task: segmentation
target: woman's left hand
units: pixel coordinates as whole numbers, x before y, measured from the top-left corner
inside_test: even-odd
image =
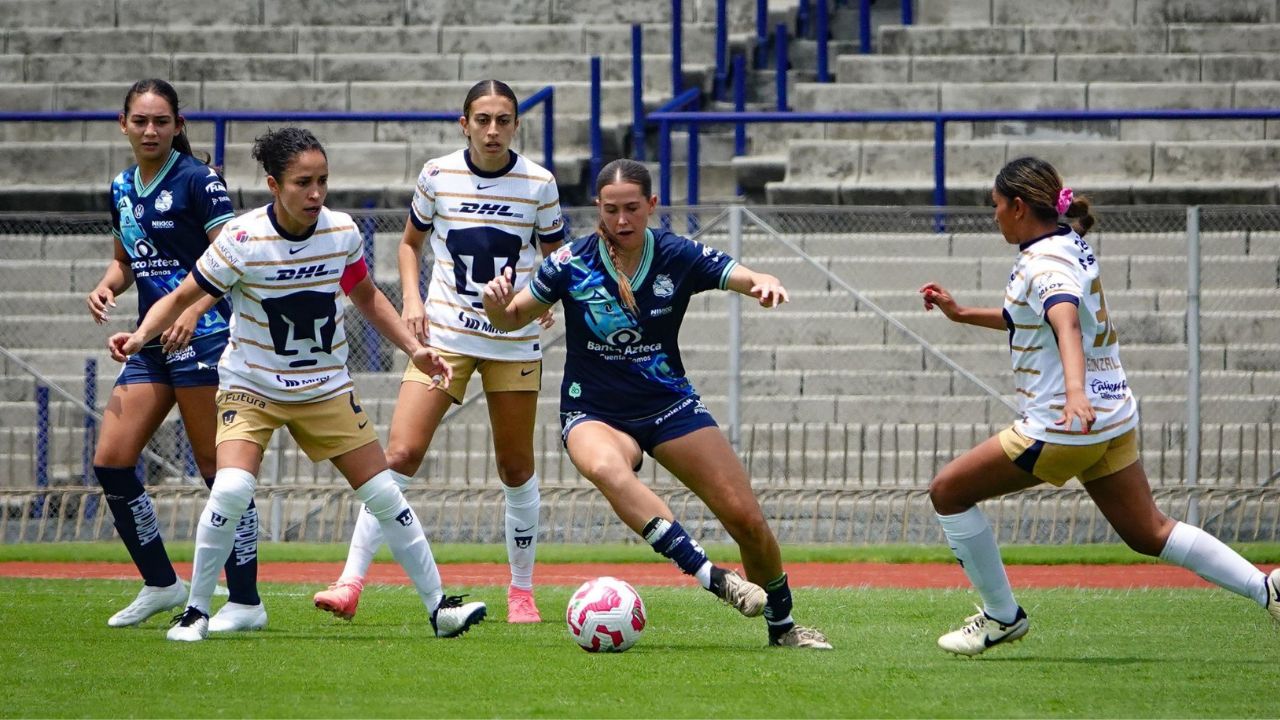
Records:
[[[160,340],[162,344],[162,352],[167,355],[177,351],[187,346],[194,334],[195,329],[201,316],[200,312],[194,312],[190,309],[183,312],[173,324],[160,335]]]
[[[787,291],[775,276],[764,274],[757,274],[753,279],[753,284],[750,290],[750,294],[757,299],[761,307],[771,308],[790,300]]]
[[[434,351],[427,347],[423,346],[416,349],[412,356],[412,362],[420,371],[435,381],[435,386],[442,389],[448,387],[452,379],[453,373],[451,366]]]
[[[1096,413],[1090,404],[1085,394],[1081,392],[1068,392],[1060,418],[1055,421],[1055,425],[1060,426],[1064,431],[1073,433],[1084,434],[1089,431],[1096,419]],[[1074,429],[1076,419],[1079,419],[1079,430]]]

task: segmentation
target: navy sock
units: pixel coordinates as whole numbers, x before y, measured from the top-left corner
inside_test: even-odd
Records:
[[[255,504],[251,499],[248,507],[237,523],[232,551],[224,565],[229,597],[227,601],[247,605],[258,605],[261,601],[256,585],[258,567],[257,550],[259,527],[259,519]],[[206,485],[211,488],[215,478],[204,478]]]
[[[696,576],[698,572],[708,560],[706,554],[697,542],[691,538],[678,522],[655,517],[645,527],[642,534],[656,552],[671,560],[686,574]]]
[[[771,638],[775,638],[789,631],[795,624],[791,617],[793,601],[785,571],[777,578],[767,584],[765,588],[767,596],[766,607],[764,613]]]
[[[135,467],[121,468],[94,466],[94,473],[103,490],[106,502],[113,516],[115,529],[125,545],[145,584],[154,587],[169,587],[178,581],[160,534],[159,522],[151,499],[137,477]]]

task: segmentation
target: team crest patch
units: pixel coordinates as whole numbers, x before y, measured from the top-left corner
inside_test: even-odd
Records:
[[[652,292],[655,297],[662,298],[670,298],[674,293],[674,284],[668,275],[659,273],[656,277],[652,286]]]
[[[170,191],[164,189],[159,195],[154,204],[155,210],[160,213],[164,213],[172,208],[173,201],[173,197]]]
[[[222,422],[224,426],[229,425],[233,422],[238,412],[234,410],[227,410],[222,413]]]

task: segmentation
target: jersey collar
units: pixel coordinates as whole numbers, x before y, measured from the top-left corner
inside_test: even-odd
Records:
[[[274,202],[267,206],[266,211],[271,224],[281,238],[289,241],[298,242],[304,241],[310,239],[316,230],[318,223],[312,225],[301,235],[296,235],[288,232],[278,223],[277,218],[274,212]]]
[[[475,175],[483,178],[490,179],[500,178],[508,173],[514,168],[518,158],[517,154],[513,150],[508,150],[509,158],[507,164],[502,168],[496,171],[485,171],[481,169],[473,163],[470,157],[469,148],[463,150],[463,154],[464,160],[470,172]]]
[[[134,184],[137,196],[141,198],[149,196],[158,186],[166,176],[170,169],[175,165],[181,154],[176,150],[172,149],[166,162],[152,180],[150,184],[144,185],[141,180],[139,168],[135,164],[134,171]]]
[[[654,236],[651,229],[646,228],[644,246],[641,260],[632,276],[628,278],[632,287],[636,287],[641,279],[647,274],[652,263],[654,247]],[[605,269],[616,282],[619,274],[613,263],[608,251],[607,242],[604,238],[597,236],[599,250]]]
[[[1053,231],[1019,244],[1019,250],[1024,251],[1040,241],[1053,237],[1068,234],[1073,230],[1070,226],[1063,224],[1059,224],[1055,230]]]

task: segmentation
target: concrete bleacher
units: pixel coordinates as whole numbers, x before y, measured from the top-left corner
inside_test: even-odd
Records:
[[[483,23],[461,2],[324,4],[238,0],[226,6],[179,0],[139,16],[137,3],[113,0],[70,0],[51,2],[6,1],[0,31],[0,107],[9,110],[118,110],[126,87],[137,78],[159,76],[173,81],[187,110],[458,111],[470,85],[487,77],[508,81],[522,99],[549,84],[556,88],[555,170],[565,198],[585,202],[584,177],[588,157],[589,60],[601,56],[604,136],[609,154],[623,154],[631,115],[631,23],[644,23],[644,100],[651,106],[670,96],[670,7],[660,2],[621,6],[591,1],[533,0],[504,8],[493,23]],[[0,123],[0,209],[29,210],[105,209],[105,188],[113,174],[130,163],[127,144],[111,122]],[[455,123],[315,123],[333,165],[332,198],[347,206],[403,207],[422,162],[466,143]],[[265,123],[231,123],[226,163],[228,187],[240,207],[263,202],[266,186],[246,150]],[[706,84],[714,54],[714,3],[685,3],[683,71],[692,85]],[[543,114],[537,109],[523,117],[516,148],[541,162]],[[197,150],[208,150],[214,138],[211,123],[191,123],[188,129]],[[735,28],[745,28],[752,17],[744,6],[729,13]]]
[[[794,110],[837,111],[1232,109],[1280,107],[1280,13],[1274,0],[1219,2],[1208,0],[1078,0],[1017,2],[1000,0],[920,0],[915,26],[885,25],[878,29],[875,54],[841,55],[832,62],[836,83],[796,82],[790,97]],[[1278,120],[1151,121],[1122,120],[1081,122],[954,122],[947,125],[947,183],[950,203],[965,205],[979,201],[1002,162],[1027,153],[1044,156],[1059,166],[1068,181],[1106,203],[1274,203],[1280,200]],[[770,202],[880,203],[928,203],[932,201],[932,124],[833,125],[820,128],[779,128],[752,138],[753,162],[739,160],[738,181]],[[751,175],[783,179],[751,183]]]

